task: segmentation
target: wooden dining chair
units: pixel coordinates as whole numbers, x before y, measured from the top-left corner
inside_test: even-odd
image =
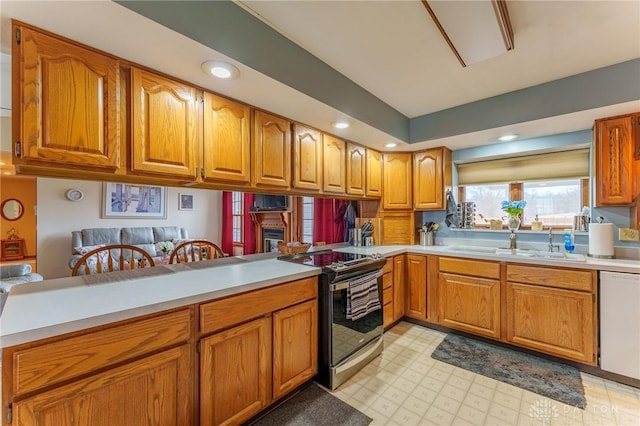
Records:
[[[220,247],[214,243],[206,240],[193,240],[189,241],[185,241],[177,245],[173,250],[170,256],[169,262],[170,264],[179,263],[185,263],[224,257],[224,254]]]
[[[136,246],[119,244],[117,245],[107,245],[90,251],[83,255],[74,266],[72,272],[72,276],[82,275],[97,274],[106,272],[130,270],[155,266],[153,259],[146,251]]]

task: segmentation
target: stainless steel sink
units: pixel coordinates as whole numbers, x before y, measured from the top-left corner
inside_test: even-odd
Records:
[[[474,246],[458,246],[454,245],[448,247],[448,251],[458,252],[465,253],[473,253],[492,254],[496,254],[496,247]]]
[[[492,254],[501,256],[516,257],[527,257],[548,259],[569,261],[576,262],[585,262],[586,260],[584,255],[580,254],[557,252],[550,252],[531,249],[517,249],[499,248],[484,246],[458,246],[454,245],[447,248],[451,252],[485,254]]]

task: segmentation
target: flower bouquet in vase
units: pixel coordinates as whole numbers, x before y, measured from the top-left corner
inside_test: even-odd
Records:
[[[501,209],[508,214],[508,228],[513,232],[519,228],[521,223],[521,218],[524,208],[526,205],[526,201],[522,200],[516,201],[502,201],[501,205]]]

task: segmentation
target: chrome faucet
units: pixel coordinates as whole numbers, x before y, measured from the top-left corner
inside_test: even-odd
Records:
[[[517,246],[517,243],[515,230],[512,230],[510,236],[510,244],[509,248],[512,250],[516,250]]]
[[[549,239],[548,250],[549,252],[553,252],[554,251],[554,247],[559,253],[560,249],[560,245],[558,244],[553,244],[553,237],[552,230],[552,226],[549,226],[549,235],[548,233]]]

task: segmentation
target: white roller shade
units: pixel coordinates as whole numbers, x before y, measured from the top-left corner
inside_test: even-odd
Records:
[[[498,183],[569,178],[583,178],[589,176],[589,149],[575,150],[494,160],[461,164],[457,165],[459,185]]]

